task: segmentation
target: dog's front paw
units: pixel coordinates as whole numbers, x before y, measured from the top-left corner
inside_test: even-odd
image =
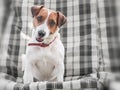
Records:
[[[25,62],[26,60],[25,55],[24,53],[21,57],[22,61],[22,71],[26,70],[25,69]]]
[[[23,79],[24,84],[25,84],[33,82],[33,76],[30,74],[24,74]]]

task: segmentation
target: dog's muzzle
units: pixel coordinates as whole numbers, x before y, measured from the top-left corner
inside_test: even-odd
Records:
[[[45,37],[46,32],[42,30],[41,30],[39,31],[38,32],[38,37],[35,39],[39,42],[42,42],[43,40],[44,35]]]

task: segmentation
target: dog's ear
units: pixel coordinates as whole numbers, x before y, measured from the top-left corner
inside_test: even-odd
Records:
[[[61,27],[64,23],[65,25],[65,23],[67,20],[65,16],[60,12],[57,12],[57,23],[58,27]]]
[[[44,6],[42,5],[40,6],[35,6],[31,7],[31,12],[33,17],[37,15],[39,12]]]

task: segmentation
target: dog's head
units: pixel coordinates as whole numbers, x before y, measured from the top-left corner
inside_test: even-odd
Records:
[[[36,39],[38,42],[42,42],[44,39],[48,38],[52,35],[59,30],[59,29],[66,21],[66,17],[60,12],[58,12],[51,10],[48,9],[43,6],[33,6],[31,9],[32,14],[33,18],[33,25],[35,29],[33,30],[35,30],[33,34],[33,35]]]

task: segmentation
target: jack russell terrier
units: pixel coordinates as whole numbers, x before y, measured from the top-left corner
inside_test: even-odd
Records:
[[[66,21],[66,17],[60,12],[58,12],[51,10],[48,9],[43,6],[33,6],[31,9],[32,14],[33,18],[33,24],[34,28],[32,32],[32,37],[29,41],[27,46],[26,53],[25,55],[22,55],[22,70],[24,71],[23,80],[24,83],[28,83],[33,82],[34,77],[35,78],[40,81],[63,81],[64,69],[64,47],[60,39],[59,30],[59,29]]]

